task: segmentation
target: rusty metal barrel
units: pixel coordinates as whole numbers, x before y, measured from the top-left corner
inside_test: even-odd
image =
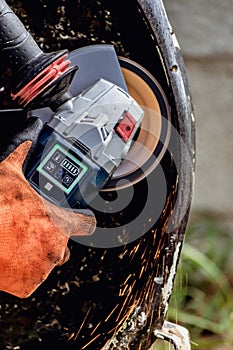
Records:
[[[97,229],[95,234],[87,240],[69,240],[71,255],[69,262],[55,270],[33,295],[25,300],[1,293],[0,343],[3,348],[26,350],[30,348],[37,349],[62,348],[66,350],[114,350],[148,350],[158,337],[172,342],[175,349],[189,349],[188,340],[180,342],[173,326],[166,321],[167,312],[182,249],[192,201],[195,164],[195,120],[189,83],[181,51],[174,31],[169,22],[162,0],[130,0],[126,1],[96,0],[81,1],[67,0],[35,0],[32,7],[30,0],[9,1],[9,3],[30,31],[42,50],[47,52],[64,49],[70,52],[88,45],[114,45],[129,90],[142,105],[150,93],[154,96],[151,105],[145,107],[148,114],[152,111],[145,139],[141,136],[142,143],[149,138],[150,132],[157,117],[161,124],[157,142],[152,142],[153,147],[146,160],[139,163],[140,173],[133,166],[129,173],[123,169],[123,175],[127,174],[127,185],[115,185],[116,181],[102,192],[102,202],[92,207],[97,219]],[[27,116],[26,112],[16,110],[6,96],[3,88],[0,96],[2,120],[7,119],[3,137],[5,143]],[[115,241],[106,244],[106,237],[115,236]],[[125,199],[117,206],[123,192]]]

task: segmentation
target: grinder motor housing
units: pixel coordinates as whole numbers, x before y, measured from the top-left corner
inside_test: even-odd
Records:
[[[126,156],[143,117],[143,111],[133,98],[124,90],[112,83],[100,78],[96,83],[82,93],[63,104],[46,124],[39,138],[37,150],[26,171],[26,177],[32,186],[47,199],[62,207],[75,208],[86,207],[106,183],[115,170]]]

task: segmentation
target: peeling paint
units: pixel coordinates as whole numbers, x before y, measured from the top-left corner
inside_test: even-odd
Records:
[[[161,277],[155,277],[154,280],[155,283],[161,285],[163,284],[164,280],[163,276],[159,276]]]
[[[166,314],[168,307],[168,301],[173,289],[173,284],[176,273],[177,262],[178,262],[180,250],[181,248],[181,242],[179,242],[176,247],[173,257],[173,262],[171,267],[170,269],[170,273],[167,282],[162,289],[162,297],[163,303],[165,307],[165,314]]]

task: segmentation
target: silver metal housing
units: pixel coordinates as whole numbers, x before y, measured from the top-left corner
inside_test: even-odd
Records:
[[[100,79],[77,97],[73,98],[61,106],[48,124],[52,128],[64,138],[86,151],[92,160],[111,174],[126,156],[130,148],[134,136],[143,118],[144,113],[142,109],[134,99],[126,92],[121,88],[110,82],[104,79]],[[121,124],[122,134],[118,130],[117,125]],[[130,122],[131,119],[127,119],[127,115],[132,116],[133,123]],[[126,114],[126,122],[123,121]],[[124,129],[130,129],[129,131]]]

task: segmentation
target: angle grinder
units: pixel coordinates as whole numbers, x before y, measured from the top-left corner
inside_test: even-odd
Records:
[[[25,172],[25,177],[34,189],[47,199],[57,205],[68,208],[86,207],[100,191],[110,191],[128,186],[139,181],[150,173],[162,157],[169,135],[169,106],[158,82],[143,67],[128,59],[116,56],[114,49],[108,45],[95,45],[91,47],[79,49],[69,53],[65,50],[45,54],[38,46],[17,16],[13,12],[4,0],[0,0],[0,35],[1,43],[0,52],[4,68],[11,70],[10,93],[12,98],[22,109],[45,120],[44,127],[39,137],[37,148]],[[93,72],[89,67],[94,67]],[[95,58],[99,54],[101,58]],[[128,181],[118,181],[124,179]]]

